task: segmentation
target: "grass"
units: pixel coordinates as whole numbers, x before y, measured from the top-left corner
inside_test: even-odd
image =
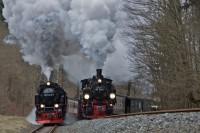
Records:
[[[0,133],[21,133],[20,131],[23,129],[28,127],[28,123],[26,121],[24,117],[8,116],[4,116],[0,115]]]

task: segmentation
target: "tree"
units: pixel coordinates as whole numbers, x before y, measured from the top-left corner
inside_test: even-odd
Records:
[[[183,3],[179,0],[149,0],[148,2],[143,0],[127,0],[127,3],[125,7],[129,17],[128,27],[129,29],[126,33],[130,41],[131,46],[130,57],[130,61],[134,64],[132,68],[133,72],[138,74],[135,75],[136,79],[139,75],[141,81],[144,83],[148,82],[149,86],[147,87],[153,86],[152,93],[153,91],[154,96],[161,98],[161,103],[164,108],[177,108],[190,107],[191,104],[189,100],[188,95],[191,91],[196,89],[200,87],[199,82],[199,57],[200,53],[199,32],[199,20],[197,20],[200,10],[196,10],[199,6],[194,8],[191,1],[189,8],[183,8]],[[198,4],[195,4],[196,7]]]

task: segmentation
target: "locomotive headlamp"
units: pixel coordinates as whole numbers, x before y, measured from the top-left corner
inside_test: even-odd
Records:
[[[102,83],[102,80],[100,79],[98,79],[98,83]]]
[[[88,100],[90,98],[89,94],[85,94],[84,97],[84,99]]]
[[[50,86],[52,84],[49,82],[47,82],[47,86]]]
[[[115,99],[116,96],[115,93],[110,93],[110,97],[111,99]]]
[[[46,106],[43,104],[41,104],[40,107],[43,108]]]
[[[59,104],[54,104],[54,107],[57,108],[59,107]]]

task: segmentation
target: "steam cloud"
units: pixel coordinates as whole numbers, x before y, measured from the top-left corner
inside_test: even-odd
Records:
[[[60,65],[64,65],[65,71],[71,75],[71,80],[76,81],[84,76],[94,73],[96,68],[107,68],[106,63],[110,67],[112,61],[116,65],[126,62],[124,58],[121,58],[122,63],[118,60],[110,58],[109,54],[123,55],[126,53],[119,52],[120,50],[116,44],[119,42],[119,34],[121,26],[121,21],[125,19],[126,15],[121,10],[122,4],[123,6],[122,0],[47,0],[3,0],[4,5],[3,14],[8,24],[10,35],[5,39],[7,43],[13,43],[19,45],[24,60],[32,65],[33,64],[40,65],[44,74],[49,78],[52,70]],[[108,71],[112,77],[112,73],[118,72],[121,76],[120,72],[122,73],[127,72],[127,67],[122,70],[116,72],[117,66],[115,66],[116,69]]]
[[[26,120],[30,123],[34,125],[39,125],[36,121],[36,116],[35,111],[36,113],[36,108],[33,108],[32,110],[26,118]]]

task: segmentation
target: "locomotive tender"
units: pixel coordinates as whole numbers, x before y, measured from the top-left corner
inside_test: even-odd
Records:
[[[40,123],[41,124],[60,124],[64,123],[67,107],[67,95],[65,91],[56,83],[50,82],[46,82],[48,83],[41,84],[39,87],[38,93],[35,97],[36,115],[36,122]]]

